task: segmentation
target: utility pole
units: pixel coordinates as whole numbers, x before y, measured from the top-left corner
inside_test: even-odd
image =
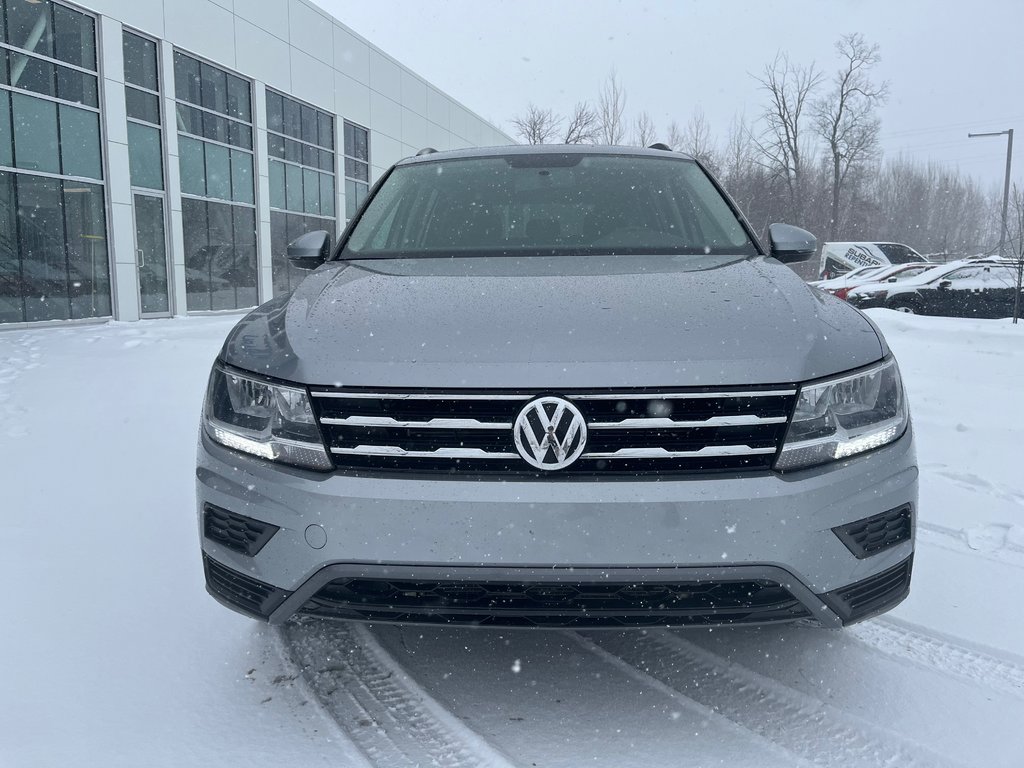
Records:
[[[1007,152],[1004,185],[1004,189],[999,246],[999,255],[1003,257],[1008,235],[1008,208],[1011,172],[1013,139],[1014,129],[1011,128],[1003,131],[982,133],[968,133],[968,138],[1007,136]],[[1020,313],[1020,305],[1022,286],[1022,277],[1024,277],[1024,263],[1019,263],[1017,267],[1017,283],[1014,300],[1013,324],[1017,324]],[[1024,262],[1024,254],[1018,254],[1018,261]]]
[[[1002,210],[999,254],[1003,255],[1008,230],[1007,229],[1008,224],[1007,219],[1011,172],[1013,138],[1014,130],[1013,128],[1006,130],[997,132],[979,133],[968,133],[968,138],[1008,136],[1003,202]]]

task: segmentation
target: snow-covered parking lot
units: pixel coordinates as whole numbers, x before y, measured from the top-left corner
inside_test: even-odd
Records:
[[[0,332],[0,578],[5,602],[0,644],[0,766],[526,766],[1024,766],[1024,368],[1024,328],[1007,322],[914,317],[881,311],[873,314],[900,361],[911,399],[922,475],[919,537],[912,596],[892,614],[840,632],[793,626],[766,629],[617,632],[450,630],[307,623],[272,630],[222,608],[204,593],[193,494],[194,450],[201,396],[217,347],[237,316]]]

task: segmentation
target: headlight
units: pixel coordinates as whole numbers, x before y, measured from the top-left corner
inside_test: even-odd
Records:
[[[266,459],[326,472],[334,466],[326,451],[305,389],[274,384],[229,370],[215,364],[209,382],[204,413],[204,426],[208,436],[221,445]]]
[[[776,470],[795,470],[845,458],[886,445],[902,437],[910,418],[896,360],[890,359],[865,371],[801,387],[793,418],[788,429],[783,449],[775,465]]]

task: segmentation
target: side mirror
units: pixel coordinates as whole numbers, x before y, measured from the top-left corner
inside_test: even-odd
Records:
[[[897,282],[898,278],[894,277],[889,277],[886,282],[890,283],[894,283]]]
[[[817,247],[817,241],[814,235],[807,231],[791,225],[776,223],[769,226],[770,246],[770,255],[780,261],[786,263],[806,261],[816,253]]]
[[[937,287],[940,289],[949,289],[952,285],[952,281],[948,280],[943,280],[939,282]]]
[[[314,269],[326,261],[330,255],[331,242],[329,232],[321,230],[317,230],[306,233],[289,244],[287,248],[287,254],[288,258],[294,266],[304,269]]]

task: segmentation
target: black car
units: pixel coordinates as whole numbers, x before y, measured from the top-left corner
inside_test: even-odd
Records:
[[[1012,316],[1017,282],[1017,264],[999,261],[981,261],[934,269],[906,281],[852,290],[847,297],[848,302],[861,309],[884,307],[907,313],[959,317],[998,318]]]

